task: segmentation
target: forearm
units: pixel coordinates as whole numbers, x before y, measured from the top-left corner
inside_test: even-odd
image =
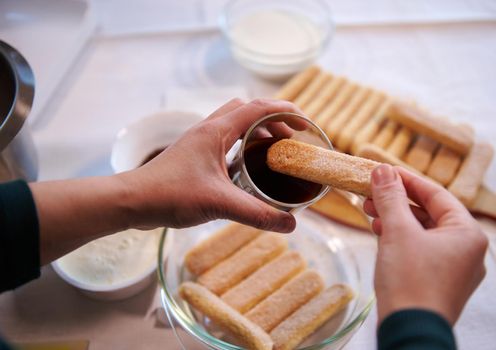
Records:
[[[34,198],[39,219],[40,237],[40,256],[42,265],[55,259],[96,238],[128,228],[131,224],[135,209],[133,198],[126,184],[117,176],[110,176],[106,177],[95,177],[80,179],[33,183],[29,185]]]

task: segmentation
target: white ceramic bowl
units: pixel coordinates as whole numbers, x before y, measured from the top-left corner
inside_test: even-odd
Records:
[[[190,127],[202,120],[201,116],[195,113],[178,111],[162,111],[143,117],[120,130],[112,148],[111,163],[113,170],[117,173],[134,169],[139,166],[149,154],[174,142]],[[94,299],[111,301],[126,299],[139,293],[156,280],[157,259],[153,259],[151,264],[140,274],[123,282],[105,286],[97,286],[83,282],[70,274],[63,268],[58,260],[53,262],[52,266],[55,271],[64,281],[80,290],[84,294]],[[159,250],[165,251],[164,256],[168,255],[168,243]]]
[[[85,295],[93,299],[105,301],[116,301],[129,298],[139,293],[145,289],[155,281],[156,281],[156,264],[151,265],[145,273],[134,278],[124,283],[103,287],[97,287],[81,282],[65,272],[60,266],[58,261],[54,261],[51,265],[57,274],[67,283],[80,290]]]
[[[144,247],[139,245],[135,247],[134,256],[139,253],[141,258],[143,253],[148,253],[148,260],[145,256],[145,265],[138,267],[131,266],[134,271],[127,271],[131,274],[127,277],[122,276],[123,271],[119,271],[115,272],[111,275],[101,275],[106,268],[105,266],[110,261],[97,256],[85,256],[82,260],[80,257],[70,256],[63,257],[55,261],[51,264],[56,273],[66,282],[80,290],[83,294],[94,299],[110,301],[126,299],[137,294],[145,289],[156,280],[157,261],[155,257],[158,251],[164,250],[168,252],[168,242],[160,250],[158,238],[163,228],[158,228],[148,233],[155,235],[151,242],[147,239],[149,243],[154,243],[143,251],[135,249],[143,249]],[[109,242],[112,247],[121,243],[113,238],[109,238],[113,241],[107,241],[107,253]],[[97,276],[97,280],[93,283],[89,282],[89,277],[87,277],[92,275]],[[86,254],[90,251],[93,252],[94,247],[87,247]],[[103,283],[107,279],[116,281],[112,283]],[[134,261],[134,259],[127,262],[127,266]],[[83,277],[78,277],[82,271],[84,271]],[[121,261],[118,266],[122,266],[123,261]],[[85,264],[81,269],[81,263]],[[92,271],[90,275],[88,275],[88,271]],[[113,250],[112,254],[117,253]],[[130,251],[132,255],[134,251]]]
[[[142,118],[135,122],[130,124],[119,131],[115,142],[112,148],[111,159],[111,166],[116,173],[134,169],[140,166],[149,154],[173,143],[189,128],[203,119],[202,116],[192,112],[178,111],[162,111]]]

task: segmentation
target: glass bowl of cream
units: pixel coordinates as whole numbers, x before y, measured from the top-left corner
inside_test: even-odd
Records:
[[[295,0],[289,1],[279,0],[232,0],[225,7],[220,19],[220,24],[234,57],[243,67],[264,78],[276,81],[285,79],[313,63],[326,47],[332,35],[334,28],[329,8],[326,2],[319,0]]]
[[[105,300],[120,300],[128,298],[137,294],[156,281],[157,262],[156,258],[159,247],[160,239],[163,228],[158,228],[153,230],[145,231],[131,229],[94,240],[53,262],[52,266],[56,272],[64,281],[80,290],[84,294],[94,299]]]

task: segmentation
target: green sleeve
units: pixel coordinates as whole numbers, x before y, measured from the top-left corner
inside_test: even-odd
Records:
[[[412,350],[416,349],[429,350],[456,350],[456,342],[451,327],[446,320],[439,315],[431,311],[416,309],[409,309],[396,312],[387,317],[381,324],[378,331],[378,350]]]
[[[15,288],[33,279],[37,278],[40,274],[39,229],[37,213],[33,197],[28,185],[25,181],[19,180],[0,184],[0,292]]]

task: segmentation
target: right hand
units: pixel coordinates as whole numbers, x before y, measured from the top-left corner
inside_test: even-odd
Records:
[[[419,177],[401,168],[383,164],[377,167],[372,174],[372,187],[373,199],[368,199],[363,206],[366,213],[374,217],[372,227],[375,233],[379,235],[379,244],[375,275],[375,287],[378,304],[379,322],[390,314],[401,309],[416,308],[431,310],[441,315],[452,325],[457,321],[466,302],[485,276],[484,258],[488,245],[488,241],[478,224],[463,205],[450,193],[440,186]],[[409,198],[418,204],[421,208],[409,205]]]

